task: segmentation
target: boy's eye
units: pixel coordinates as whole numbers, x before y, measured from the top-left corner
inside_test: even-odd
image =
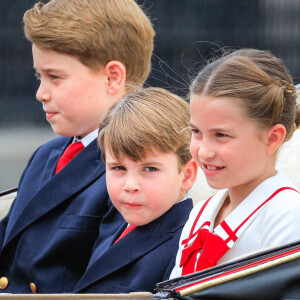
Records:
[[[154,167],[148,166],[150,167],[145,167],[145,171],[148,172],[158,171],[158,169]]]
[[[55,75],[49,74],[49,77],[53,80],[60,78],[59,77]]]
[[[121,166],[115,166],[110,169],[118,171],[122,170],[126,170],[125,167]]]
[[[220,138],[225,137],[230,137],[228,135],[223,133],[217,132],[216,135],[218,137],[222,137]]]
[[[35,76],[37,80],[40,80],[40,74],[36,72],[35,71]]]

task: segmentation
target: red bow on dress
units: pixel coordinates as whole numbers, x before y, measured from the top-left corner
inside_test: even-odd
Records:
[[[218,261],[229,249],[229,248],[222,238],[217,235],[210,232],[206,229],[199,229],[196,233],[192,235],[181,243],[185,245],[185,247],[182,251],[182,255],[180,263],[180,267],[182,267],[182,275],[185,275],[199,271],[216,265]],[[188,242],[197,234],[197,235],[194,241],[188,246]],[[197,260],[197,255],[199,257]]]

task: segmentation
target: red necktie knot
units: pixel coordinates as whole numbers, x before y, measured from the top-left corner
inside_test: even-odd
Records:
[[[127,226],[120,236],[114,243],[118,242],[118,241],[131,231],[137,227],[136,225],[130,225],[128,226]]]
[[[74,142],[68,146],[60,158],[57,164],[55,174],[59,172],[61,169],[65,167],[65,165],[69,163],[80,151],[84,149],[84,147],[82,143],[80,142]]]

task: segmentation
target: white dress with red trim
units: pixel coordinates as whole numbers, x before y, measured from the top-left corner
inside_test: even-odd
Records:
[[[228,194],[228,189],[220,190],[216,195],[205,201],[199,202],[193,209],[188,220],[183,229],[179,244],[179,248],[176,259],[176,264],[169,278],[173,278],[199,271],[218,264],[224,263],[243,255],[266,248],[290,242],[295,240],[300,239],[300,196],[299,192],[293,183],[279,172],[275,176],[268,178],[255,188],[222,222],[215,229],[214,221],[217,214]]]

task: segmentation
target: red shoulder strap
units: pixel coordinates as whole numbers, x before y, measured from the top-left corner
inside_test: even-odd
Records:
[[[193,224],[188,238],[182,241],[182,244],[185,244],[192,238],[196,235],[198,231],[196,232],[194,232],[194,230],[199,219],[208,203],[212,198],[213,196],[211,197],[207,200],[206,201],[202,207],[201,208]],[[205,222],[201,227],[201,228],[206,225],[210,225],[210,222]]]

